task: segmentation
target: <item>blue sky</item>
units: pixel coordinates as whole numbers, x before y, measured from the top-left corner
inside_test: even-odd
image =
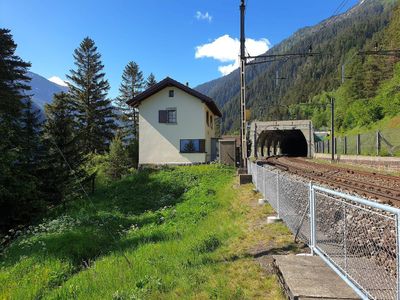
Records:
[[[31,70],[47,78],[55,76],[65,79],[65,75],[74,67],[72,53],[84,37],[89,36],[94,39],[102,56],[106,74],[111,86],[110,97],[117,96],[121,75],[125,65],[131,60],[137,62],[146,76],[152,71],[159,81],[168,75],[181,82],[189,82],[191,87],[219,77],[235,68],[233,57],[237,56],[237,38],[239,38],[239,0],[114,0],[110,1],[92,0],[0,0],[0,27],[11,29],[14,39],[18,45],[17,54],[32,64]],[[280,42],[301,27],[313,25],[332,15],[343,0],[282,0],[278,1],[248,0],[246,15],[246,35],[249,39],[247,47],[252,56]],[[344,9],[351,7],[358,0],[349,0]]]

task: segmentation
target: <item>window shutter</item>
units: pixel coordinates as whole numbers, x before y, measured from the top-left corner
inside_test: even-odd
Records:
[[[159,110],[159,123],[167,123],[168,117],[168,112],[165,110]]]
[[[205,141],[204,139],[200,139],[199,142],[199,151],[200,153],[204,153],[206,152],[205,149]]]

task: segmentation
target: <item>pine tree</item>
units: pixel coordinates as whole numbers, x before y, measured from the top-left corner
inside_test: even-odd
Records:
[[[150,73],[150,74],[147,79],[146,82],[146,89],[150,88],[151,87],[157,83],[157,82],[153,73]]]
[[[128,173],[130,162],[130,158],[129,158],[127,149],[124,146],[120,135],[116,135],[111,144],[107,160],[107,167],[106,172],[109,177],[113,179],[120,179],[124,175]]]
[[[83,164],[85,161],[85,157],[82,153],[79,140],[77,134],[78,125],[75,120],[74,113],[74,109],[69,95],[65,93],[55,94],[52,103],[45,106],[46,120],[44,127],[43,137],[47,147],[47,156],[44,162],[44,178],[46,190],[49,200],[57,204],[63,201],[77,189],[72,186],[87,176],[83,168]]]
[[[106,98],[110,87],[108,82],[105,78],[104,67],[101,61],[101,57],[93,40],[88,37],[86,37],[75,51],[73,56],[75,60],[76,70],[70,70],[70,74],[66,77],[71,81],[68,84],[71,97],[79,126],[80,138],[82,138],[84,153],[93,153],[106,151],[109,143],[112,140],[115,127],[114,116],[110,100]]]
[[[132,137],[137,140],[138,132],[138,128],[137,124],[138,114],[137,110],[127,105],[126,102],[142,92],[145,85],[142,72],[139,67],[137,63],[130,61],[126,66],[123,72],[122,77],[122,81],[119,90],[120,94],[117,100],[117,106],[121,113],[121,119],[123,126],[122,131],[123,138]]]
[[[22,113],[21,119],[22,129],[21,134],[21,138],[23,142],[22,146],[21,151],[24,157],[23,161],[27,164],[27,168],[32,171],[39,162],[40,158],[43,154],[41,151],[41,139],[40,139],[42,128],[42,123],[40,115],[40,111],[33,106],[31,98],[27,97],[24,101],[25,103],[25,107]]]
[[[363,71],[363,63],[360,57],[355,57],[350,67],[351,80],[349,81],[349,85],[348,92],[349,96],[353,101],[359,99],[364,99],[365,97],[365,86],[364,88],[365,80],[364,81],[365,74],[361,71]]]
[[[0,230],[16,224],[26,223],[33,214],[35,210],[40,208],[40,202],[37,191],[37,180],[31,173],[28,167],[27,161],[28,155],[26,142],[31,138],[35,138],[35,136],[29,136],[27,128],[31,126],[26,123],[26,111],[29,107],[30,101],[26,102],[27,94],[30,88],[27,84],[30,79],[26,74],[30,64],[24,61],[15,54],[16,46],[8,29],[0,29],[0,140]]]

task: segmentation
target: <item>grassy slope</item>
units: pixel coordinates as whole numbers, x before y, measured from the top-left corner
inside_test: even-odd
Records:
[[[32,228],[13,243],[0,258],[0,299],[33,299],[37,298],[52,299],[102,299],[217,298],[233,299],[267,297],[273,299],[282,297],[274,276],[265,274],[247,253],[257,242],[253,233],[275,247],[289,245],[291,236],[285,227],[278,224],[268,228],[250,226],[249,220],[266,217],[261,211],[249,205],[255,196],[248,187],[239,189],[234,188],[233,169],[211,164],[210,166],[181,167],[175,169],[135,174],[115,183],[102,186],[92,197],[97,211],[85,200],[77,201],[68,207],[65,213]],[[124,254],[129,260],[131,265],[125,260]]]

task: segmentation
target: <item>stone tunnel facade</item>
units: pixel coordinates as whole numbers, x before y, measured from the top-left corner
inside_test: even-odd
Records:
[[[270,121],[266,122],[258,121],[253,121],[250,126],[249,139],[250,139],[251,155],[253,157],[262,157],[274,155],[280,155],[312,157],[314,154],[314,133],[312,123],[310,120],[291,120],[287,121]]]

